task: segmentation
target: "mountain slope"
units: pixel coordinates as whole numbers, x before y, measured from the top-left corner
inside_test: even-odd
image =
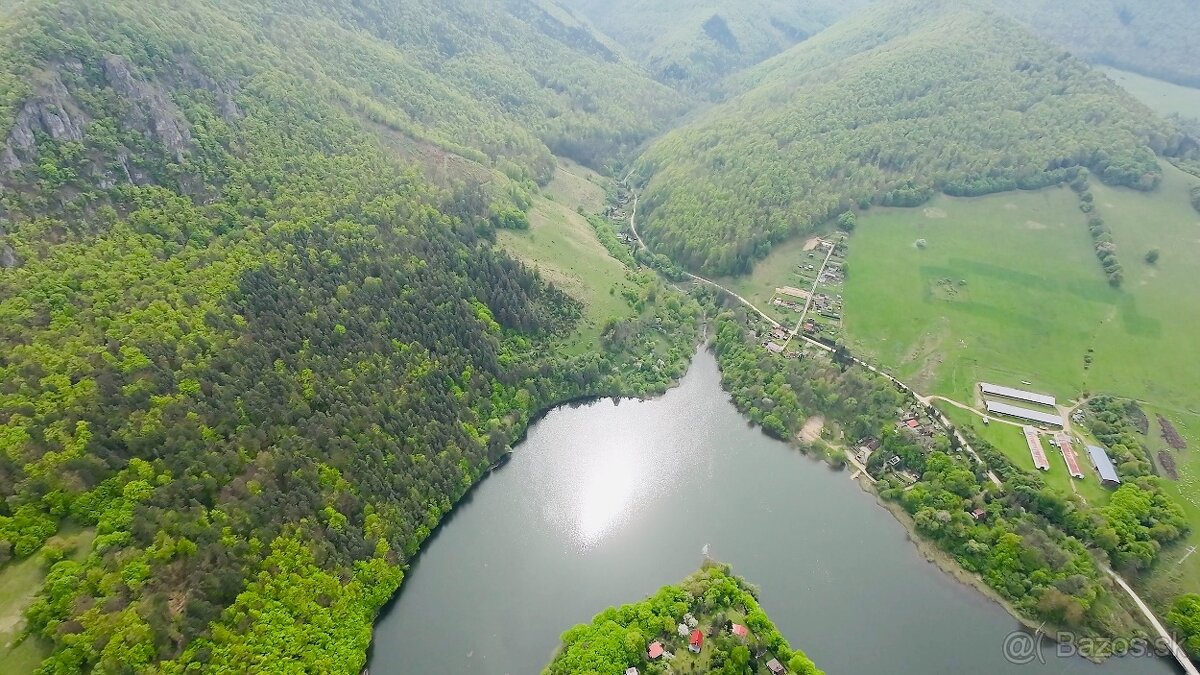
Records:
[[[694,89],[702,89],[729,74],[762,61],[824,29],[848,13],[867,4],[868,0],[794,2],[789,0],[761,0],[750,2],[661,0],[651,3],[634,0],[564,0],[564,4],[585,17],[619,43],[661,81]]]
[[[660,389],[672,375],[668,368],[642,372],[625,365],[639,358],[656,363],[639,345],[686,343],[690,334],[661,335],[651,297],[645,321],[629,321],[629,350],[570,355],[556,348],[580,318],[581,305],[496,249],[493,223],[516,224],[531,179],[542,179],[552,146],[604,162],[638,140],[678,98],[602,50],[586,51],[576,33],[530,4],[323,2],[33,0],[6,6],[0,22],[0,485],[0,562],[30,556],[67,520],[96,529],[95,546],[84,561],[58,561],[27,615],[34,638],[53,649],[45,672],[250,672],[286,664],[308,672],[357,673],[363,662],[374,615],[402,581],[402,567],[455,503],[507,449],[537,409],[570,396]],[[506,205],[493,202],[489,184],[433,186],[393,152],[405,143],[452,150],[490,175],[508,174]],[[629,88],[592,101],[602,82]]]
[[[997,8],[1022,22],[1035,32],[1064,46],[1075,54],[1091,61],[1194,87],[1200,87],[1200,47],[1194,37],[1200,32],[1200,4],[1192,0],[1158,0],[1140,3],[1123,0],[1005,0],[995,3]]]
[[[1151,189],[1159,177],[1155,152],[1174,155],[1192,151],[1193,144],[1083,63],[1042,43],[1014,23],[971,3],[905,1],[873,7],[737,78],[744,92],[655,142],[637,164],[636,173],[645,185],[645,236],[657,249],[690,266],[716,274],[743,273],[775,244],[859,204],[919,204],[936,190],[965,196],[1063,182],[1079,167],[1089,168],[1104,181]]]

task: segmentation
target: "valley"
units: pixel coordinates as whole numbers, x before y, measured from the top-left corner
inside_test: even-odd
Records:
[[[558,634],[611,604],[634,601],[693,571],[710,548],[764,588],[723,608],[746,620],[756,601],[779,623],[755,623],[792,672],[962,672],[1085,672],[1088,662],[1054,655],[1056,636],[1110,673],[1172,671],[1167,660],[1123,658],[1114,644],[1157,634],[1134,591],[1195,656],[1200,653],[1200,402],[1194,337],[1200,325],[1200,98],[1188,36],[1200,10],[1173,0],[1153,9],[1113,4],[920,0],[790,3],[394,0],[0,1],[0,672],[532,672],[594,661],[596,672],[671,672],[670,665],[640,657],[653,635],[625,621],[616,661]],[[1104,446],[1119,477],[1102,486],[1090,463],[1073,479],[1057,449],[1046,472],[1036,469],[1018,423],[983,411],[982,381],[1052,393],[1076,444]],[[705,613],[718,656],[682,656],[677,668],[739,673],[776,672],[760,648],[747,654]],[[1015,662],[1004,635],[1023,626],[1038,640],[1033,660]],[[842,647],[847,627],[880,645],[873,655]],[[603,611],[591,629],[616,639]],[[814,658],[793,659],[784,635]]]

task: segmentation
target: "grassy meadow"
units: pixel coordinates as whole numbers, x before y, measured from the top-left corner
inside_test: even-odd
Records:
[[[637,314],[622,295],[623,290],[635,290],[640,286],[627,278],[627,267],[611,256],[597,238],[591,226],[576,210],[581,207],[590,214],[601,211],[606,201],[607,179],[577,164],[560,159],[560,166],[529,214],[530,228],[525,231],[500,230],[498,237],[501,246],[527,264],[538,269],[543,277],[585,305],[585,316],[571,346],[580,351],[592,348],[596,343],[607,318],[625,318]]]
[[[1120,85],[1141,102],[1160,114],[1165,115],[1177,114],[1185,117],[1200,118],[1200,89],[1184,86],[1110,67],[1100,67],[1099,69]]]
[[[48,567],[38,554],[23,560],[12,562],[0,567],[0,673],[32,673],[49,654],[49,646],[36,637],[18,642],[24,629],[24,611],[43,584]],[[82,560],[90,550],[95,531],[73,528],[65,530],[48,541],[48,545],[55,546],[67,553],[72,559]]]
[[[1092,183],[1097,211],[1111,227],[1126,277],[1121,289],[1110,288],[1096,259],[1076,195],[1064,188],[1002,194],[970,199],[940,197],[917,209],[875,209],[861,217],[849,251],[845,322],[848,344],[922,390],[977,404],[976,383],[983,380],[1018,386],[1024,380],[1064,401],[1078,400],[1083,393],[1107,393],[1139,400],[1154,423],[1145,440],[1153,455],[1165,447],[1155,418],[1159,413],[1171,421],[1188,442],[1189,450],[1171,451],[1180,475],[1170,488],[1187,510],[1195,529],[1185,547],[1200,544],[1200,452],[1200,365],[1196,348],[1200,322],[1200,216],[1189,203],[1188,192],[1197,179],[1165,164],[1163,185],[1149,194]],[[1148,583],[1165,599],[1173,588],[1200,588],[1200,553],[1181,566],[1167,554]],[[971,424],[1022,466],[1033,468],[1018,428],[995,424],[988,428],[968,414],[948,411],[953,420]],[[1059,454],[1047,446],[1053,468],[1045,477],[1050,484],[1072,489]],[[1105,494],[1088,470],[1089,478],[1073,485],[1084,497],[1103,499]],[[1143,261],[1148,250],[1159,249],[1162,256],[1154,266]]]

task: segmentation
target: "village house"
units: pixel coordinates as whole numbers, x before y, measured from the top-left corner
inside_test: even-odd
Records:
[[[662,644],[656,641],[650,644],[648,649],[647,656],[649,660],[655,660],[659,658],[663,655],[664,651]]]
[[[858,462],[866,466],[872,453],[870,449],[865,446],[859,446],[855,457]]]
[[[639,670],[635,667],[630,667],[625,671],[625,675],[639,675]]]
[[[767,663],[768,670],[774,675],[784,675],[786,671],[782,664],[777,659],[773,658]]]
[[[698,654],[702,651],[704,638],[702,631],[696,629],[691,632],[689,643],[689,650],[694,653]]]
[[[986,515],[986,511],[981,508],[977,508],[971,512],[972,517],[977,521],[982,520]]]
[[[774,342],[769,342],[764,346],[768,351],[774,354],[782,354],[784,351],[784,347]]]
[[[748,636],[749,632],[747,627],[743,625],[734,623],[736,624],[732,624],[731,631],[732,635],[739,638],[745,638]]]

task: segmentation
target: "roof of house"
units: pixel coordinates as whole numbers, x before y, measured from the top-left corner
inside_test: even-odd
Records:
[[[1094,465],[1103,480],[1116,483],[1120,483],[1121,481],[1113,463],[1104,448],[1088,444],[1087,449]]]
[[[1023,419],[1044,423],[1062,427],[1064,426],[1061,416],[1011,405],[997,401],[989,400],[986,403],[987,412],[1002,414]]]
[[[744,637],[748,635],[748,630],[746,626],[739,624],[734,623],[732,627],[731,631],[733,635],[740,637]]]
[[[689,643],[690,645],[701,646],[703,643],[703,633],[698,629],[696,629],[691,632]]]
[[[988,383],[981,383],[980,388],[983,393],[993,395],[1054,407],[1056,404],[1056,399],[1052,396],[1012,388]]]
[[[914,429],[919,428],[920,424],[919,420],[915,419],[910,419],[905,422],[909,429]]]
[[[768,669],[775,673],[781,673],[785,672],[785,670],[781,663],[777,659],[773,658],[767,663]]]
[[[655,659],[660,657],[663,653],[663,647],[661,643],[656,641],[650,644],[648,651],[648,655],[650,659]]]
[[[972,511],[972,516],[978,519],[986,515],[986,511],[982,508],[978,508]]]
[[[639,670],[635,667],[630,667],[625,671],[625,675],[639,675]]]

